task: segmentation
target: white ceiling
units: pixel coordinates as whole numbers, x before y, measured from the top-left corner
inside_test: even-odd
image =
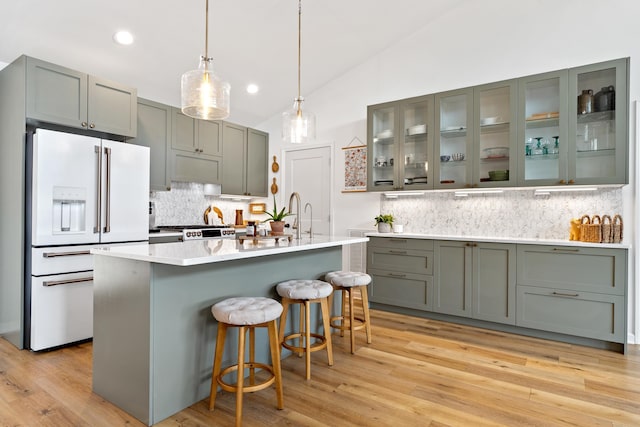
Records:
[[[2,0],[0,7],[0,62],[11,62],[22,53],[139,88],[139,96],[176,106],[180,104],[180,77],[183,72],[197,67],[199,55],[204,54],[205,0]],[[253,126],[290,107],[297,94],[297,0],[209,0],[209,56],[213,57],[216,72],[232,85],[230,121]],[[391,45],[410,35],[442,14],[452,10],[465,0],[304,0],[302,6],[302,96],[307,95]],[[134,34],[135,42],[132,46],[119,46],[112,41],[113,32],[125,28]],[[245,89],[250,82],[261,86],[258,95],[248,95]]]

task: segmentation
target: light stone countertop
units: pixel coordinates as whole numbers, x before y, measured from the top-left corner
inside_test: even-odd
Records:
[[[184,266],[204,264],[278,254],[332,247],[367,242],[369,237],[323,236],[315,236],[311,239],[307,236],[299,240],[294,238],[290,243],[286,238],[280,238],[277,244],[274,239],[259,240],[256,245],[249,239],[242,244],[236,239],[209,239],[167,243],[150,244],[146,243],[137,245],[105,247],[91,249],[92,254],[156,263]]]
[[[442,235],[429,234],[409,233],[385,233],[371,232],[364,235],[371,237],[396,238],[421,239],[440,240],[469,241],[479,242],[500,243],[531,244],[582,247],[608,248],[621,249],[630,249],[632,245],[624,243],[593,243],[577,241],[524,238],[494,237],[466,235],[462,236]]]

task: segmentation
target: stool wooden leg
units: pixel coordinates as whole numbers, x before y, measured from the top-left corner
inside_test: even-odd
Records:
[[[227,329],[227,325],[223,323],[218,323],[216,345],[214,356],[211,385],[209,408],[210,412],[214,410],[215,401],[217,393],[217,388],[218,384],[217,379],[221,370],[221,366]]]
[[[310,373],[311,365],[310,367],[311,349],[310,314],[310,304],[309,300],[305,300],[303,305],[305,314],[304,319],[304,327],[305,355],[306,375],[306,379],[310,381]],[[303,332],[301,328],[301,335]],[[302,328],[302,321],[301,326]]]
[[[246,326],[240,326],[238,334],[238,362],[237,379],[236,402],[236,427],[240,427],[242,424],[242,416],[244,384],[245,337],[246,333]]]
[[[281,302],[283,309],[280,319],[278,333],[278,342],[280,345],[283,343],[285,330],[286,325],[287,313],[289,309],[290,301],[288,298],[283,297]]]
[[[353,288],[348,288],[349,308],[349,326],[350,336],[351,354],[354,354],[355,350],[355,337],[354,324],[355,326],[354,317],[354,313],[353,292]]]
[[[371,328],[369,308],[368,295],[367,285],[360,287],[361,299],[363,307],[365,323],[366,336],[368,345],[372,343],[371,335]]]
[[[342,298],[341,317],[342,317],[341,321],[341,325],[344,326],[346,321],[346,302],[348,293],[346,289],[342,289]],[[343,328],[341,329],[340,330],[340,336],[344,338],[344,328]]]
[[[255,385],[255,370],[254,366],[255,358],[255,328],[251,327],[249,330],[249,351],[250,373],[249,379],[250,381],[250,385]]]
[[[268,323],[269,342],[271,353],[273,371],[275,379],[275,383],[277,398],[277,409],[284,409],[283,400],[283,389],[281,371],[280,346],[281,341],[277,335],[276,324],[275,320]]]
[[[305,328],[305,323],[306,313],[308,312],[306,303],[300,302],[298,300],[300,307],[299,324],[299,328],[298,330],[300,334],[298,345],[298,347],[306,347],[307,344],[304,342],[306,337]],[[303,357],[301,352],[297,354],[299,358]]]
[[[329,366],[333,366],[333,357],[331,335],[330,322],[329,299],[331,298],[331,294],[329,297],[320,300],[323,322],[324,335],[327,345],[327,350],[328,362]]]

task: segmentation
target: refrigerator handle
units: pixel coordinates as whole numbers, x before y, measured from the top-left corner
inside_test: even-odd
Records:
[[[106,199],[105,226],[103,231],[106,233],[110,232],[110,212],[111,176],[111,148],[105,146],[104,150],[106,155]]]
[[[100,233],[100,225],[101,203],[101,182],[102,170],[101,151],[100,146],[95,146],[94,151],[96,154],[96,193],[96,205],[94,221],[93,233]]]

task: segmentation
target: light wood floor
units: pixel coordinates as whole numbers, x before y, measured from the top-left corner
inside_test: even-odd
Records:
[[[248,426],[482,426],[489,425],[526,426],[640,426],[640,350],[635,345],[627,355],[399,315],[373,310],[373,344],[365,345],[363,332],[358,334],[356,355],[349,354],[348,339],[334,335],[335,365],[328,368],[324,352],[312,354],[312,379],[304,381],[304,360],[292,356],[283,361],[285,410],[275,409],[275,392],[270,389],[245,396],[244,422]],[[91,392],[91,343],[47,353],[35,354],[17,349],[0,338],[0,426],[143,426],[138,421]],[[158,424],[162,426],[228,426],[234,423],[235,396],[221,392],[214,412],[208,412],[207,401],[202,401]]]

